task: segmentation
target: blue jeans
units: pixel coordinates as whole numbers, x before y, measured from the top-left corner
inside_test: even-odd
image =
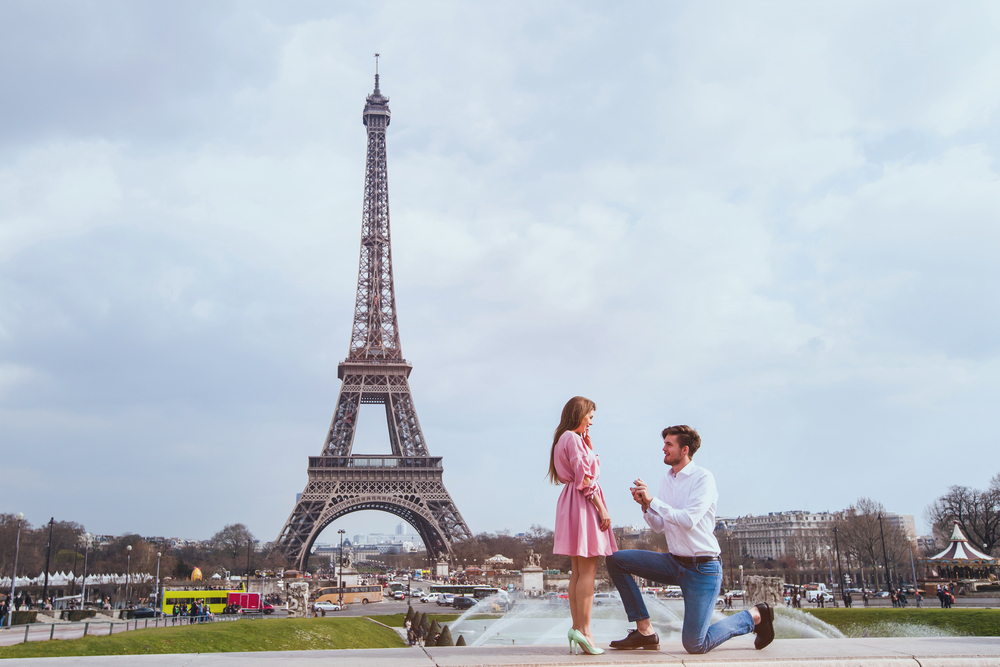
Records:
[[[648,619],[649,615],[633,575],[668,585],[679,585],[684,597],[684,615],[682,631],[682,645],[688,653],[706,653],[734,636],[748,634],[754,630],[754,623],[750,612],[745,610],[710,625],[711,618],[718,596],[722,579],[722,566],[720,561],[711,561],[686,567],[669,554],[639,550],[622,550],[606,558],[607,569],[622,599],[629,621]]]

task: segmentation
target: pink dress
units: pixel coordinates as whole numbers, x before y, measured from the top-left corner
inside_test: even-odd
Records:
[[[615,553],[618,549],[614,536],[610,528],[606,531],[600,531],[598,510],[590,499],[595,493],[604,502],[603,493],[598,483],[600,471],[599,457],[587,446],[579,435],[571,431],[565,431],[555,446],[554,459],[557,476],[565,485],[558,500],[554,536],[554,554],[585,557],[606,556]]]

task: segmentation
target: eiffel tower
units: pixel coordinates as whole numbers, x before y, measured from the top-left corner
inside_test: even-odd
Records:
[[[368,96],[362,115],[368,138],[359,276],[352,334],[348,357],[338,365],[338,376],[343,383],[321,456],[309,457],[307,484],[275,543],[290,564],[304,571],[313,544],[325,527],[343,515],[362,510],[379,510],[395,514],[411,524],[419,533],[430,556],[449,554],[453,542],[471,537],[471,533],[443,483],[442,457],[430,457],[407,382],[413,366],[402,357],[395,303],[391,257],[386,150],[386,130],[390,121],[389,99],[381,94],[376,70],[374,92]],[[361,404],[382,404],[385,408],[392,455],[358,455],[351,452]]]

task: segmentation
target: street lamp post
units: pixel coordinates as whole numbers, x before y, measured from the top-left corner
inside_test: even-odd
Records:
[[[15,550],[12,574],[11,579],[11,585],[10,594],[8,600],[8,612],[6,626],[11,627],[14,600],[15,584],[16,580],[17,564],[19,549],[19,541],[20,531],[24,516],[23,513],[18,512],[15,516],[18,522],[17,527]]]
[[[78,553],[75,548],[73,549],[74,555],[74,561],[73,565],[72,572],[74,576],[71,580],[71,584],[70,597],[75,596],[75,581],[77,569]]]
[[[87,570],[89,551],[89,546],[91,535],[89,532],[83,535],[85,542],[85,557],[82,582],[81,583],[81,609],[84,608],[86,597],[85,590],[86,592],[86,584]]]
[[[339,577],[339,590],[338,605],[342,606],[343,600],[343,541],[346,530],[341,529],[337,531],[340,536],[339,563],[338,571]]]
[[[727,537],[726,535],[729,558],[729,582],[730,588],[734,585],[733,574],[733,562],[732,557],[731,538],[727,530]]]
[[[157,552],[156,584],[156,590],[155,599],[158,607],[162,607],[159,594],[160,592],[160,561],[162,554],[161,552]]]
[[[46,545],[46,556],[43,591],[41,603],[43,608],[47,601],[48,597],[48,593],[49,573],[51,553],[52,538],[54,523],[54,517],[51,517],[49,524],[50,530],[47,544]]]
[[[880,532],[883,554],[886,581],[888,590],[890,594],[894,593],[893,587],[888,566],[887,554],[884,537],[884,533],[882,519],[882,515],[878,513],[878,519],[880,527]]]
[[[747,597],[745,589],[743,579],[743,575],[744,567],[741,563],[739,566],[740,580],[740,589],[742,593],[741,600],[742,598],[743,606],[744,608],[746,605],[746,597]]]
[[[841,564],[841,558],[839,549],[838,528],[835,526],[833,530],[835,538],[835,544],[838,562],[838,572],[842,597],[846,605],[847,600],[844,579]]]
[[[831,548],[828,544],[826,547],[828,557],[829,579],[830,584],[832,589],[833,584],[832,569]],[[835,596],[833,596],[833,601],[835,609],[837,606],[837,601]]]
[[[909,548],[910,553],[911,567],[911,572],[915,594],[916,596],[917,585],[917,581],[915,573],[915,568],[912,550],[912,542],[907,540]]]
[[[127,551],[127,564],[126,585],[125,600],[125,604],[123,608],[128,605],[130,597],[130,557],[132,549],[132,545],[129,545],[126,547]]]

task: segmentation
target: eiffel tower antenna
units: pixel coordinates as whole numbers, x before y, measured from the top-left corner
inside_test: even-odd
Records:
[[[443,484],[442,458],[430,456],[417,416],[407,379],[413,367],[402,356],[396,311],[391,258],[386,149],[386,130],[390,121],[389,99],[379,92],[376,54],[375,92],[367,96],[362,118],[368,136],[359,274],[353,325],[347,358],[337,368],[342,383],[335,412],[320,456],[309,457],[307,484],[275,542],[289,563],[304,572],[313,543],[325,527],[340,517],[359,510],[379,510],[395,514],[411,524],[420,535],[429,555],[441,557],[451,552],[453,542],[473,536]],[[391,455],[359,455],[351,453],[361,404],[382,404],[386,410]]]

